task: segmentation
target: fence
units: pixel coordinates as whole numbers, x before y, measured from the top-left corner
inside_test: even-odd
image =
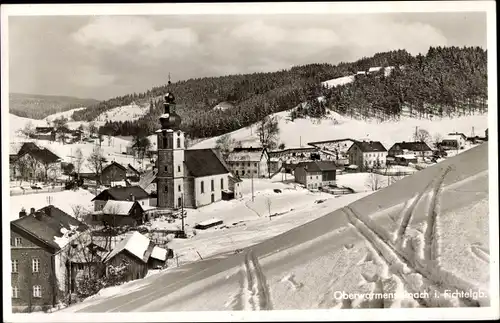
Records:
[[[58,187],[51,188],[53,187],[48,187],[40,189],[34,189],[30,188],[26,189],[21,189],[18,191],[12,191],[12,189],[11,188],[10,195],[10,196],[27,195],[44,193],[59,192],[63,191],[66,189],[62,186]]]

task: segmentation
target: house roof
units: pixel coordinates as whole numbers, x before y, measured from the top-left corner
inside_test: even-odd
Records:
[[[401,149],[404,149],[414,151],[431,151],[432,149],[424,142],[398,142],[393,145],[389,150],[391,150],[397,146]]]
[[[105,167],[104,168],[102,171],[103,172],[107,171],[105,170],[107,169],[114,165],[121,169],[125,171],[127,170],[127,168],[120,164],[114,161],[112,162]]]
[[[92,201],[97,200],[107,200],[111,199],[119,201],[126,201],[130,200],[130,195],[134,196],[136,200],[144,199],[149,197],[148,193],[141,187],[136,185],[137,186],[119,187],[115,187],[107,189],[102,192],[92,199]]]
[[[137,204],[142,208],[138,202],[136,201],[124,201],[108,200],[105,205],[101,212],[104,214],[109,214],[126,216],[129,215],[130,211],[131,211],[135,204]]]
[[[136,173],[136,174],[140,174],[140,173],[137,169],[132,166],[133,165],[128,164],[127,167],[128,165],[128,169],[129,169]]]
[[[152,245],[150,249],[150,239],[136,231],[128,234],[108,255],[104,261],[106,262],[110,260],[115,256],[121,252],[125,250],[132,254],[143,262],[147,262],[153,248]]]
[[[23,155],[25,152],[30,151],[36,150],[40,150],[40,146],[39,148],[35,143],[31,142],[25,142],[17,152],[18,155]]]
[[[141,175],[138,185],[143,189],[145,190],[149,187],[148,186],[155,182],[157,173],[157,170],[153,169],[152,169]]]
[[[236,147],[228,156],[226,160],[230,162],[245,161],[259,162],[262,158],[263,155],[265,151],[263,148],[245,147]]]
[[[32,157],[41,162],[49,164],[54,163],[60,160],[60,157],[56,155],[46,148],[41,149],[40,148],[36,149],[31,149],[18,154],[19,158],[27,154],[31,155]]]
[[[305,167],[306,171],[309,172],[333,171],[337,169],[336,168],[335,162],[331,161],[312,161],[310,162],[302,162],[298,164],[297,164],[296,168],[303,167]]]
[[[167,257],[167,250],[163,248],[157,247],[159,246],[154,246],[151,253],[150,257],[156,259],[163,261],[165,261]]]
[[[190,149],[185,151],[185,163],[187,168],[192,176],[197,177],[201,177],[215,175],[226,174],[230,172],[219,159],[215,151],[211,149]]]
[[[464,138],[468,138],[467,137],[464,133],[454,132],[452,133],[448,133],[448,136],[460,136]]]
[[[24,231],[30,234],[37,239],[56,250],[62,249],[70,240],[68,236],[69,231],[80,233],[86,231],[89,227],[66,213],[55,206],[50,205],[36,211],[35,213],[39,212],[40,216],[30,215],[11,221],[11,227],[15,227]]]
[[[357,142],[357,140],[350,138],[342,138],[344,139],[339,139],[331,140],[321,141],[309,142],[308,145],[314,146],[318,144],[322,144],[335,143],[339,142],[348,141]]]
[[[359,147],[362,152],[383,152],[387,151],[385,147],[378,141],[358,141],[354,142],[350,149],[355,146]]]

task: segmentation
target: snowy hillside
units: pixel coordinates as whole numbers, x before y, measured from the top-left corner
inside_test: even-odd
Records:
[[[99,115],[94,121],[99,121],[103,122],[108,121],[123,122],[136,120],[145,115],[149,110],[149,105],[144,106],[140,106],[134,103],[130,105],[122,106],[111,109],[104,112]]]
[[[9,132],[10,140],[11,142],[13,138],[17,136],[17,132],[21,129],[23,129],[30,121],[35,127],[38,126],[48,126],[47,122],[43,120],[39,120],[20,117],[10,113],[9,116]]]
[[[396,141],[411,141],[416,127],[427,130],[431,136],[438,134],[443,136],[451,132],[462,132],[469,136],[473,126],[476,134],[484,135],[484,131],[488,126],[488,114],[449,118],[420,119],[410,118],[402,118],[398,121],[389,121],[381,123],[376,121],[363,121],[353,119],[331,112],[328,118],[323,120],[307,119],[297,119],[291,122],[288,117],[289,111],[273,114],[279,119],[280,137],[279,142],[283,142],[287,148],[301,147],[306,147],[308,142],[350,138],[358,140],[367,140],[380,141],[388,150]],[[259,146],[256,124],[251,127],[243,128],[230,133],[232,138],[246,145]],[[196,143],[192,148],[214,148],[218,136]]]
[[[346,76],[337,78],[330,80],[325,81],[321,83],[324,86],[329,87],[327,88],[335,87],[347,84],[352,82],[355,80],[355,76],[353,75],[349,75],[351,76]]]
[[[268,239],[266,232],[284,224],[279,217],[265,219],[266,203],[254,205],[263,216],[256,220],[262,227],[255,230],[246,229],[238,236],[225,236],[220,230],[240,230],[237,224],[224,228],[206,230],[203,235],[213,231],[215,242],[220,243],[226,238],[227,250],[238,248],[242,240],[253,234],[256,244],[246,249],[203,259],[194,264],[168,269],[163,272],[123,286],[122,292],[111,297],[100,296],[68,308],[62,312],[154,312],[177,311],[329,309],[452,307],[488,307],[492,305],[490,291],[490,264],[488,192],[488,145],[484,144],[399,181],[392,185],[347,205],[340,201],[328,206],[332,212],[278,236]],[[211,250],[212,240],[203,241],[201,234],[191,241],[194,250]],[[313,216],[329,201],[296,212],[303,213],[295,219]],[[294,190],[283,194],[285,200],[294,200],[296,196]],[[278,211],[287,210],[288,206],[277,202]]]
[[[74,121],[72,117],[73,113],[76,111],[78,111],[86,109],[85,107],[80,107],[82,108],[71,109],[73,110],[68,110],[63,112],[57,113],[50,115],[43,119],[46,121],[51,122],[62,117],[68,119],[69,122]]]

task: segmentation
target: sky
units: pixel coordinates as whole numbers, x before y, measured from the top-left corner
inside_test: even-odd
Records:
[[[486,49],[486,13],[480,12],[418,13],[325,14],[221,15],[90,16],[12,16],[8,17],[9,92],[54,95],[63,95],[102,100],[135,92],[139,93],[166,83],[170,72],[173,81],[210,76],[274,71],[308,63],[333,63],[354,61],[364,56],[370,56],[377,52],[404,48],[412,54],[426,53],[430,46],[480,46]]]

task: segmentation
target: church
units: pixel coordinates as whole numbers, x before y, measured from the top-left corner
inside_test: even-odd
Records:
[[[157,207],[165,209],[176,209],[181,207],[196,208],[213,203],[222,199],[222,192],[228,191],[230,170],[214,149],[185,149],[185,133],[180,129],[181,119],[176,112],[175,96],[171,93],[167,93],[164,98],[164,113],[160,117],[161,129],[156,131],[158,152],[156,178]]]

